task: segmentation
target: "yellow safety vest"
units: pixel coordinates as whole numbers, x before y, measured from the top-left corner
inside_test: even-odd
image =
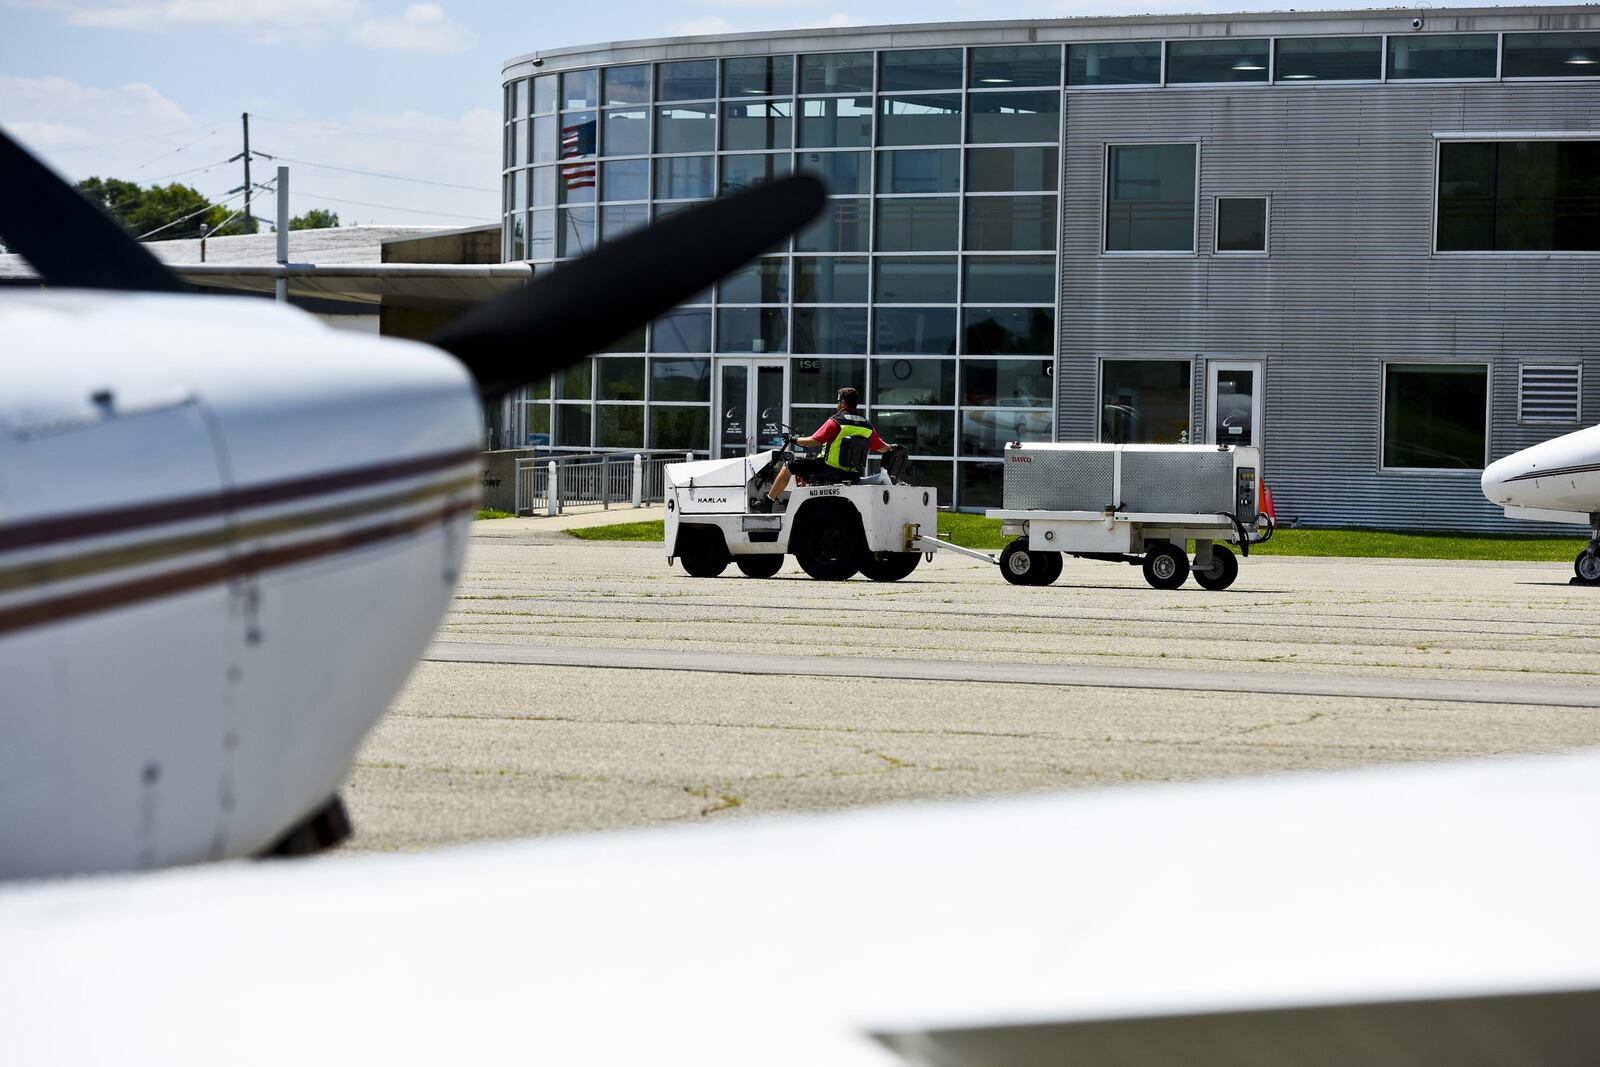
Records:
[[[872,436],[874,429],[868,420],[855,412],[841,410],[835,412],[831,417],[839,427],[838,432],[828,444],[822,458],[827,465],[845,471],[858,472],[865,468],[865,450],[859,464],[851,467],[842,462],[840,456],[841,445],[848,439],[856,437],[868,439]]]

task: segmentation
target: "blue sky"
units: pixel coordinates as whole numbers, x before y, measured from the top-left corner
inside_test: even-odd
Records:
[[[330,207],[346,222],[456,225],[495,218],[498,201],[500,68],[505,59],[536,50],[621,39],[827,25],[1282,8],[1284,3],[1198,0],[1039,0],[1003,6],[976,0],[611,0],[604,4],[478,2],[409,3],[404,0],[0,0],[0,122],[70,179],[96,174],[138,181],[185,181],[218,200],[242,180],[238,164],[221,164],[240,148],[240,112],[252,112],[252,147],[290,160],[293,211]]]

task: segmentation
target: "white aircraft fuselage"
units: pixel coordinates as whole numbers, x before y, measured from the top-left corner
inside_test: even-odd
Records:
[[[332,330],[303,312],[257,299],[63,292],[0,295],[0,745],[0,879],[147,868],[256,854],[333,797],[360,744],[409,673],[449,604],[478,493],[479,408],[474,383],[458,361],[429,346]]]
[[[1490,502],[1506,507],[1511,516],[1571,523],[1589,523],[1591,513],[1600,512],[1600,425],[1576,431],[1522,450],[1492,463],[1483,472],[1481,485]],[[1556,513],[1546,516],[1520,513],[1528,510]]]

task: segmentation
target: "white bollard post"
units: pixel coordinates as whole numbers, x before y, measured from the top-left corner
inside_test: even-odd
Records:
[[[559,490],[557,464],[552,459],[547,466],[547,515],[554,518],[559,512]]]
[[[632,507],[637,508],[643,507],[643,460],[642,455],[636,453],[633,459],[632,492]]]

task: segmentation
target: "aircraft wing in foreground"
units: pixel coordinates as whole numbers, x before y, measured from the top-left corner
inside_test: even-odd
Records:
[[[171,1064],[287,1062],[858,1065],[1213,1064],[1580,1064],[1600,1059],[1600,854],[1591,844],[1600,812],[1600,752],[1114,790],[474,846],[427,855],[342,857],[284,866],[234,865],[0,889],[0,1004],[7,1005],[0,1059],[29,1064],[120,1061],[136,1050]]]

